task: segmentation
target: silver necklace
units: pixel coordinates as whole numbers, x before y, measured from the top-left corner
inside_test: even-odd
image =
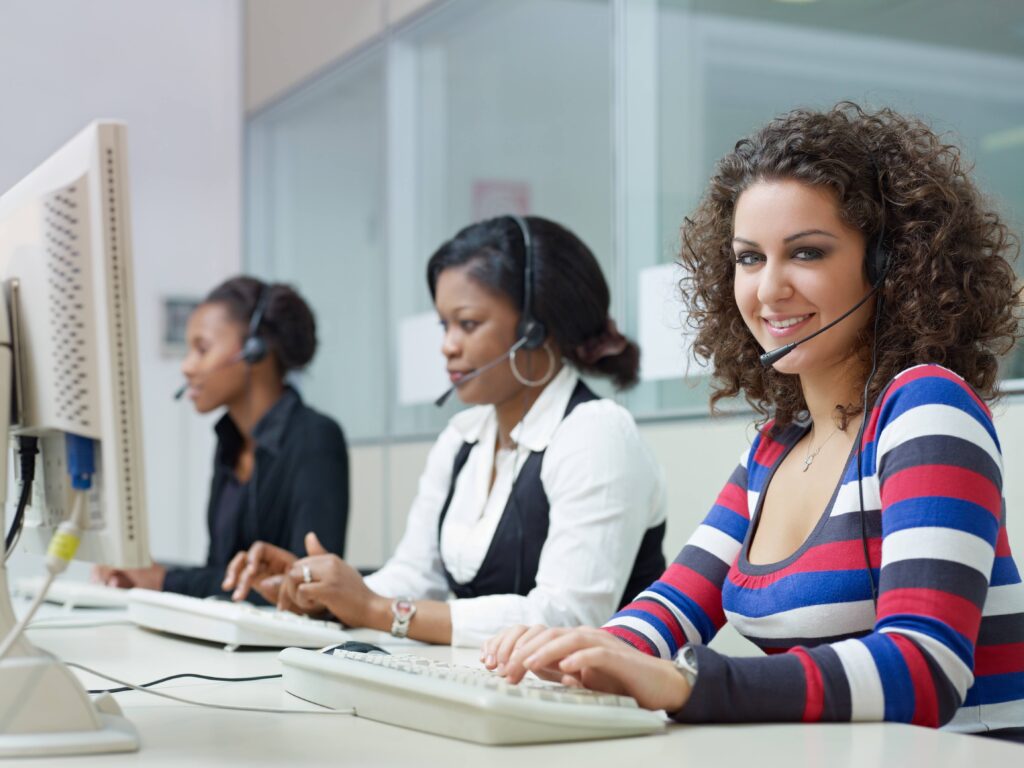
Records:
[[[838,425],[829,436],[819,445],[817,449],[811,450],[812,443],[809,441],[808,451],[803,462],[804,465],[802,471],[805,472],[809,469],[811,465],[822,449],[827,443],[839,430]]]

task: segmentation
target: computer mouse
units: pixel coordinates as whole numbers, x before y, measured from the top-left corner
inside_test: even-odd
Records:
[[[388,655],[391,653],[382,648],[367,642],[350,640],[340,644],[323,649],[323,653],[329,654],[336,650],[340,650],[361,653],[378,653]]]

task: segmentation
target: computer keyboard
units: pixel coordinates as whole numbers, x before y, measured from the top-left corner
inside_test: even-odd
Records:
[[[237,603],[216,599],[204,599],[172,593],[134,589],[129,591],[128,617],[139,626],[183,636],[223,644],[229,651],[244,646],[279,648],[292,646],[316,648],[348,641],[353,638],[338,623],[318,620],[270,608],[260,608],[247,603]]]
[[[58,578],[50,585],[45,598],[46,602],[61,604],[69,609],[80,608],[105,609],[123,609],[127,607],[129,599],[128,591],[95,583],[62,579]],[[14,592],[18,595],[33,599],[39,592],[46,580],[42,577],[27,577],[16,580]]]
[[[642,735],[663,731],[665,723],[664,713],[639,709],[634,699],[552,684],[529,676],[516,686],[484,668],[449,664],[413,655],[391,655],[336,650],[325,654],[288,647],[279,656],[283,666],[283,684],[286,691],[302,699],[333,709],[353,708],[357,716],[412,729],[484,744],[505,744],[568,741]]]

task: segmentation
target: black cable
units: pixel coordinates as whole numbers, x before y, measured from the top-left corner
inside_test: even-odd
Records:
[[[24,516],[30,497],[35,474],[36,456],[38,452],[38,437],[18,436],[20,467],[22,484],[14,518],[5,538],[4,559],[6,561],[20,533],[24,520]]]
[[[869,551],[868,539],[866,529],[866,516],[862,481],[863,481],[861,461],[863,437],[869,417],[868,406],[869,388],[877,368],[877,356],[879,327],[883,306],[883,296],[879,293],[875,308],[874,335],[872,346],[872,365],[864,387],[862,401],[862,421],[857,436],[857,455],[856,459],[860,510],[860,526],[861,538],[866,568],[868,576],[874,608],[877,614],[878,587],[875,582]]]
[[[259,676],[230,678],[213,676],[197,673],[180,673],[142,684],[137,687],[148,688],[173,680],[181,678],[194,678],[217,682],[245,682],[281,678],[282,674],[275,674]],[[135,689],[128,687],[120,687],[109,689],[96,689],[86,691],[90,694],[118,693],[131,691]]]

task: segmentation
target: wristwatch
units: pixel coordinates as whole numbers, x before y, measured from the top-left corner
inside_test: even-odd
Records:
[[[698,675],[698,662],[696,652],[692,645],[686,644],[679,652],[673,662],[674,665],[687,681],[691,688],[695,686]]]
[[[415,604],[410,597],[401,597],[394,600],[391,605],[391,610],[393,615],[393,619],[391,627],[391,634],[396,637],[401,638],[405,638],[408,633],[410,623],[417,610]]]

